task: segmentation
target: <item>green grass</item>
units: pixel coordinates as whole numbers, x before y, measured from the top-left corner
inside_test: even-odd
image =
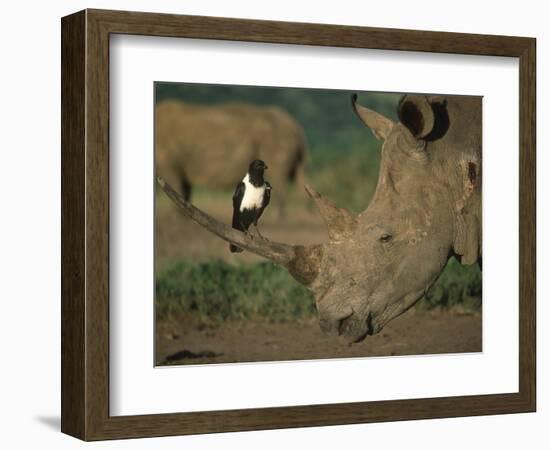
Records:
[[[481,307],[482,289],[482,274],[477,264],[470,266],[463,266],[454,258],[452,258],[436,282],[419,302],[417,306],[421,308],[430,309],[436,307],[451,307],[460,305],[468,309],[477,309]]]
[[[186,260],[182,260],[167,268],[158,275],[156,283],[156,313],[159,320],[177,317],[181,313],[194,312],[205,320],[220,321],[228,319],[263,319],[274,322],[287,321],[310,317],[315,314],[314,300],[310,292],[298,283],[282,268],[270,262],[237,266],[221,261],[213,261],[196,264]],[[459,305],[472,309],[479,308],[481,304],[481,274],[477,266],[465,267],[452,259],[438,280],[419,303],[419,307],[426,309]]]
[[[262,317],[274,322],[314,315],[315,309],[314,301],[310,292],[292,279],[286,270],[270,262],[264,262],[252,265],[235,266],[222,261],[214,261],[196,264],[183,260],[168,268],[158,275],[156,283],[156,313],[159,318],[169,318],[183,311],[193,311],[206,318],[216,320],[224,320],[229,318],[244,319]]]

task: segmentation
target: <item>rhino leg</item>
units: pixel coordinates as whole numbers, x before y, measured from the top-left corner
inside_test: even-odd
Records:
[[[181,185],[181,192],[184,199],[189,202],[191,198],[192,187],[188,179],[184,177],[182,177],[180,185]]]
[[[295,170],[294,182],[296,191],[302,200],[303,198],[303,203],[305,207],[311,214],[315,209],[314,204],[310,201],[308,196],[304,194],[304,190],[306,185],[305,173],[305,169],[304,165],[301,160]]]
[[[287,185],[288,181],[282,179],[278,184],[275,200],[275,204],[277,211],[277,216],[280,221],[286,218],[287,214],[286,208],[288,199],[288,189]]]
[[[186,201],[190,201],[192,188],[191,184],[187,177],[181,173],[182,172],[173,167],[168,167],[159,165],[157,169],[157,175],[163,177],[166,181],[166,182],[172,186],[177,187],[179,186],[179,193],[183,196]]]

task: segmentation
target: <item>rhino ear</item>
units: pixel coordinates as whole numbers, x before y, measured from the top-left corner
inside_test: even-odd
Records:
[[[401,123],[407,127],[407,128],[416,139],[423,139],[431,133],[434,128],[435,122],[435,116],[431,104],[426,96],[412,95],[405,95],[400,101],[398,108],[398,116]]]
[[[454,251],[460,260],[461,264],[466,265],[471,265],[477,262],[481,255],[481,225],[475,214],[460,214],[457,219],[456,234],[454,244]]]
[[[353,94],[351,98],[352,107],[359,118],[366,126],[370,128],[373,133],[378,140],[384,140],[387,138],[395,124],[392,120],[374,111],[360,105],[356,103],[357,99],[357,94]]]
[[[482,243],[481,208],[481,179],[480,166],[476,158],[470,158],[472,160],[462,161],[460,165],[463,177],[463,190],[461,195],[456,204],[456,217],[454,246],[454,252],[459,258],[462,264],[467,265],[473,264],[481,257]]]

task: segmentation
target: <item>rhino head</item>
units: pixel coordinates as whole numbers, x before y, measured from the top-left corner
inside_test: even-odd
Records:
[[[415,304],[438,277],[450,257],[457,256],[463,264],[474,264],[481,256],[481,99],[470,97],[431,97],[416,95],[402,97],[398,109],[399,122],[395,122],[374,111],[356,104],[356,96],[351,97],[353,109],[362,122],[383,142],[378,183],[373,199],[365,211],[357,215],[335,205],[307,186],[306,191],[315,202],[327,226],[329,242],[310,246],[291,245],[256,239],[220,223],[184,200],[160,179],[161,186],[187,215],[223,239],[270,259],[286,267],[296,280],[307,286],[314,294],[322,330],[326,333],[345,336],[351,342],[360,341],[370,334],[378,333],[387,323]]]

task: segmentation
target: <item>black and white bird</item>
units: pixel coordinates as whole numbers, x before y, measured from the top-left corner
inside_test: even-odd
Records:
[[[248,233],[250,225],[254,225],[259,236],[261,237],[258,227],[258,221],[270,201],[271,193],[271,185],[263,179],[264,171],[269,167],[261,160],[255,160],[250,163],[248,172],[243,179],[237,186],[233,198],[233,213],[232,228]],[[242,249],[230,243],[230,252],[242,252]]]

